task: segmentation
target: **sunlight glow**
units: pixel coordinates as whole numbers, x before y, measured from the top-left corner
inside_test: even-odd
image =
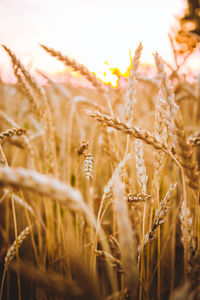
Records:
[[[158,51],[163,58],[173,64],[172,54],[168,37],[168,33],[176,23],[175,16],[181,15],[184,7],[184,0],[170,0],[168,1],[156,0],[149,1],[145,0],[138,1],[134,0],[76,0],[72,1],[68,0],[39,0],[1,0],[0,5],[0,30],[1,42],[5,44],[15,52],[25,65],[31,64],[31,69],[39,69],[51,74],[64,71],[65,67],[54,58],[52,58],[39,47],[39,43],[52,47],[61,52],[74,58],[81,63],[87,66],[88,69],[96,73],[99,78],[106,82],[116,83],[116,76],[113,76],[104,62],[107,61],[112,68],[117,67],[123,74],[127,69],[130,63],[129,54],[129,50],[131,50],[132,56],[140,41],[143,45],[143,50],[141,62],[153,64],[153,58],[152,53]],[[2,49],[0,51],[0,69],[2,73],[7,72],[9,67],[9,63]]]

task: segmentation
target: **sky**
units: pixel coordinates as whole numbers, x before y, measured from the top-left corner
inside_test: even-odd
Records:
[[[12,49],[25,65],[31,67],[32,70],[39,69],[51,74],[60,71],[64,69],[63,65],[47,54],[39,47],[39,43],[52,47],[84,64],[101,78],[103,74],[108,68],[104,62],[107,61],[111,67],[117,67],[123,72],[125,72],[130,63],[129,50],[133,53],[141,41],[143,45],[143,51],[141,61],[144,63],[153,63],[153,58],[152,53],[158,51],[161,56],[168,61],[173,64],[172,52],[169,44],[168,34],[177,24],[176,16],[182,15],[185,4],[185,0],[81,0],[0,0],[0,42],[6,45]],[[2,78],[6,78],[10,70],[10,62],[7,56],[1,48],[0,50],[0,70]]]

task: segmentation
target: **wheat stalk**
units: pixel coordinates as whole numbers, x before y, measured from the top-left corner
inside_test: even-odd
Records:
[[[85,154],[84,155],[84,169],[85,175],[88,180],[92,180],[93,176],[93,169],[94,159],[92,155],[93,154],[87,153]]]
[[[124,188],[120,178],[118,174],[115,174],[113,185],[114,208],[115,208],[117,224],[118,224],[119,242],[121,253],[121,257],[123,268],[125,275],[125,283],[128,290],[130,294],[130,299],[135,299],[137,292],[137,288],[138,278],[136,261],[134,253],[135,252],[132,231],[131,223],[129,218],[127,206],[127,202],[125,201]]]
[[[67,206],[73,209],[79,209],[83,208],[83,204],[82,197],[79,191],[72,188],[70,185],[62,183],[62,182],[55,178],[49,177],[32,170],[28,170],[21,168],[16,169],[5,167],[0,169],[0,182],[5,185],[8,185],[16,187],[26,188],[35,192],[43,194],[51,198],[55,198],[59,203]]]
[[[102,106],[82,96],[75,96],[74,98],[73,96],[72,102],[74,102],[76,104],[80,104],[88,106],[98,110],[99,111],[103,113],[107,113],[106,109]]]
[[[103,127],[102,130],[103,141],[103,145],[102,146],[105,153],[109,158],[113,164],[115,168],[117,164],[118,164],[120,160],[119,155],[113,144],[110,136],[108,131],[106,127]]]
[[[104,251],[100,250],[96,250],[95,253],[98,257],[101,257],[109,259],[110,262],[117,265],[118,266],[122,269],[122,264],[120,260],[116,258]]]
[[[5,258],[5,262],[4,266],[5,270],[7,270],[11,262],[15,256],[16,255],[17,247],[20,248],[23,242],[28,236],[30,233],[30,227],[28,226],[23,230],[17,238],[17,241],[15,240],[11,247],[8,250]]]
[[[83,212],[86,216],[89,222],[97,229],[97,224],[96,220],[94,216],[83,201],[81,193],[77,190],[73,188],[67,183],[63,183],[57,179],[39,173],[35,171],[32,171],[21,168],[16,169],[5,167],[0,169],[0,183],[4,185],[9,185],[15,187],[25,188],[34,192],[42,194],[54,199],[56,199],[58,204],[63,205],[72,210],[79,210]],[[98,226],[100,238],[103,246],[105,250],[109,253],[109,248],[105,239],[104,234],[101,227]],[[111,279],[112,282],[112,276]]]
[[[101,112],[95,111],[86,111],[87,114],[91,117],[95,119],[103,125],[106,126],[111,127],[118,130],[123,132],[133,138],[137,138],[142,140],[146,143],[152,145],[155,149],[159,149],[171,156],[168,147],[166,143],[159,140],[155,135],[151,134],[148,130],[142,129],[138,127],[132,125],[131,127],[125,122],[115,117],[112,117],[108,115],[100,113]]]
[[[39,102],[36,101],[34,96],[33,96],[32,92],[30,88],[26,82],[23,78],[22,76],[15,67],[13,67],[14,71],[15,74],[18,79],[18,85],[19,89],[27,98],[30,103],[32,109],[36,116],[38,120],[41,120],[42,118],[42,111],[41,111]]]
[[[34,77],[30,75],[30,74],[25,68],[23,65],[16,57],[9,48],[4,45],[2,45],[3,47],[10,57],[12,61],[14,71],[16,69],[22,73],[24,77],[27,82],[39,97],[39,98],[41,102],[39,106],[39,108],[42,110],[36,114],[40,117],[42,125],[44,129],[45,134],[44,137],[44,152],[47,163],[47,172],[51,173],[57,176],[57,165],[56,158],[55,139],[51,113],[47,99],[45,91],[41,85],[36,81]],[[26,88],[23,84],[23,88],[25,88],[27,93],[29,93]],[[22,82],[21,77],[17,76],[20,78],[20,82],[22,85]],[[35,105],[37,106],[37,102]]]
[[[175,143],[175,139],[174,130],[175,126],[174,122],[176,114],[179,109],[178,105],[175,102],[175,96],[174,94],[167,75],[165,74],[164,70],[164,66],[161,57],[160,57],[157,52],[154,56],[156,65],[158,71],[158,75],[160,90],[160,95],[162,99],[163,106],[165,106],[165,121],[168,131],[168,133],[170,141],[168,141],[172,144],[173,148]]]
[[[65,56],[60,53],[62,52],[57,51],[52,48],[40,44],[41,47],[52,56],[57,58],[58,60],[62,62],[67,66],[71,67],[74,71],[78,72],[85,77],[88,81],[92,83],[92,85],[96,88],[101,92],[105,92],[105,88],[100,80],[98,80],[96,76],[92,73],[83,65],[79,63],[75,60],[65,55]]]
[[[27,148],[27,150],[31,152],[29,153],[33,156],[35,156],[35,151],[33,147],[27,132],[25,129],[20,127],[15,121],[8,116],[2,111],[0,109],[0,118],[4,120],[8,125],[16,129],[18,129],[22,128],[21,129],[24,133],[19,135],[13,135],[9,141],[10,143],[14,144],[23,148]],[[19,129],[19,133],[20,133],[20,131]]]
[[[77,153],[79,156],[84,155],[86,150],[88,150],[89,147],[91,142],[89,141],[91,140],[82,140],[79,144],[78,148],[76,149]]]
[[[2,45],[2,46],[8,54],[10,57],[12,61],[13,66],[14,70],[16,68],[22,73],[24,77],[30,85],[38,94],[44,102],[48,103],[47,102],[47,101],[44,89],[40,86],[40,84],[36,81],[34,77],[29,74],[31,73],[28,72],[20,61],[10,49],[4,45]]]
[[[45,78],[57,93],[63,97],[67,100],[70,100],[71,99],[71,95],[69,91],[62,85],[58,83],[44,73],[38,70],[36,71]]]
[[[178,109],[178,107],[175,102],[174,98],[174,94],[168,78],[164,71],[164,66],[162,62],[162,60],[158,53],[154,53],[156,54],[154,56],[156,65],[158,72],[159,77],[158,78],[160,82],[161,86],[162,96],[168,104],[170,113],[170,118],[172,118],[172,122],[175,116],[176,112]]]
[[[132,203],[135,202],[133,203],[145,202],[147,200],[151,199],[151,195],[140,193],[130,193],[126,195],[126,198],[128,202]]]
[[[64,297],[65,299],[76,298],[83,295],[83,291],[76,281],[69,278],[65,278],[56,272],[51,270],[52,271],[43,269],[45,268],[40,267],[36,267],[28,262],[24,263],[20,262],[17,266],[17,264],[12,264],[10,269],[16,272],[20,271],[21,276],[22,274],[24,278],[28,278],[29,282],[33,283],[34,284],[41,289],[45,290],[45,295],[48,294],[52,296],[53,295],[56,297]]]
[[[164,105],[161,92],[159,89],[159,101],[157,105],[156,106],[155,119],[155,123],[154,128],[155,126],[155,132],[156,136],[158,136],[160,140],[166,142],[167,139],[166,124],[165,118],[166,116],[164,109]],[[163,166],[165,154],[161,151],[155,151],[154,154],[154,173],[153,186],[156,188],[153,190],[157,191],[157,190],[159,186],[161,175],[161,173]],[[154,193],[157,194],[156,192]]]
[[[188,141],[188,137],[186,131],[184,130],[183,121],[180,112],[178,112],[175,119],[176,130],[177,142],[178,146],[177,149],[177,153],[179,156],[180,163],[182,166],[184,170],[188,183],[190,187],[197,191],[199,187],[199,184],[200,174],[198,170],[198,167],[194,152],[192,146]]]
[[[146,194],[146,188],[148,177],[146,174],[146,169],[144,161],[143,154],[142,141],[137,139],[135,141],[135,151],[136,163],[137,177],[139,186],[142,188],[142,193],[145,194]]]
[[[192,137],[194,136],[188,138],[188,143],[192,145],[194,147],[195,146],[199,146],[200,144],[200,136],[198,136]]]
[[[8,165],[5,154],[4,153],[1,144],[0,146],[0,167],[3,167],[8,166]]]
[[[14,258],[15,257],[18,250],[21,246],[23,242],[28,236],[30,233],[30,227],[28,226],[23,230],[8,250],[6,256],[5,255],[4,266],[4,270],[1,285],[0,299],[2,299],[3,288],[5,276],[9,266],[11,262]]]
[[[130,73],[128,80],[127,88],[126,93],[126,97],[125,114],[125,118],[127,122],[131,124],[133,119],[133,107],[135,103],[135,89],[138,79],[138,67],[140,62],[139,62],[141,55],[142,50],[143,48],[141,42],[136,50],[132,63]]]
[[[113,197],[113,182],[116,175],[116,174],[120,176],[121,178],[124,174],[124,168],[125,164],[131,157],[130,152],[128,155],[124,157],[124,158],[118,165],[115,169],[111,177],[106,185],[105,185],[103,194],[100,205],[97,218],[97,228],[94,240],[94,251],[96,250],[98,233],[100,227],[105,213],[108,206],[111,202],[111,200]]]
[[[16,135],[16,136],[27,135],[27,133],[26,129],[22,128],[12,128],[5,131],[6,132],[1,132],[0,135],[0,142],[1,144],[6,141],[10,139],[12,137]]]
[[[176,186],[176,184],[172,185],[171,185],[166,194],[164,199],[160,203],[160,207],[157,209],[156,214],[156,218],[153,223],[153,225],[151,229],[145,236],[143,243],[143,245],[138,248],[139,253],[140,253],[142,249],[143,249],[152,242],[155,237],[155,233],[158,227],[162,224],[166,222],[166,218],[169,208],[169,203],[173,192]]]

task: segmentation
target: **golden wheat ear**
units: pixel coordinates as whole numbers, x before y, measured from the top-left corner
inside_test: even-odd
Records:
[[[42,44],[39,44],[43,49],[53,57],[54,57],[63,63],[67,66],[72,68],[74,71],[78,72],[83,76],[96,88],[102,93],[106,92],[105,88],[102,82],[97,78],[95,74],[89,71],[84,65],[77,62],[76,60],[64,55],[59,51],[53,49]]]
[[[9,267],[9,266],[16,255],[18,250],[21,246],[25,239],[29,236],[30,232],[30,227],[28,226],[23,230],[14,242],[10,247],[7,252],[6,256],[5,257],[4,266],[4,270],[1,284],[0,299],[2,299],[3,287],[6,273]]]

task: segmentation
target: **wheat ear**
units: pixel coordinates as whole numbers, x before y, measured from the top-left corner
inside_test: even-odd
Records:
[[[128,202],[133,203],[145,202],[147,200],[151,199],[151,195],[146,194],[142,193],[130,193],[126,195],[126,198]]]
[[[96,88],[101,92],[105,92],[105,89],[101,81],[97,79],[97,77],[92,73],[83,65],[79,63],[75,60],[65,55],[61,54],[61,52],[57,51],[52,48],[40,44],[41,47],[52,56],[56,58],[67,66],[71,67],[74,71],[78,72],[85,77],[88,81],[92,83],[92,85]]]
[[[20,128],[20,126],[13,120],[2,111],[0,109],[0,118],[4,120],[9,126],[15,128],[17,131],[19,128],[19,134],[14,135],[13,133],[12,139],[9,140],[9,142],[18,146],[20,145],[20,146],[24,148],[24,147],[28,149],[29,150],[31,155],[34,156],[35,156],[35,151],[33,147],[27,132],[24,128]],[[22,130],[23,134],[20,134],[20,129]]]
[[[194,147],[195,146],[199,146],[200,144],[200,136],[193,136],[188,138],[188,143],[192,145]]]
[[[70,185],[62,183],[62,182],[54,178],[49,177],[32,170],[28,170],[21,168],[17,169],[13,169],[8,167],[0,168],[0,182],[5,185],[15,186],[29,189],[33,191],[37,192],[58,200],[59,203],[67,206],[73,209],[81,209],[82,198],[80,192],[72,188]]]
[[[84,169],[85,175],[88,180],[92,180],[93,176],[93,168],[94,160],[93,155],[89,153],[85,153],[84,156]]]
[[[137,175],[138,183],[142,190],[142,193],[145,194],[146,194],[146,188],[148,177],[146,174],[146,169],[143,156],[143,152],[142,141],[138,139],[136,139],[135,142],[135,151],[136,163]]]
[[[108,131],[106,127],[103,127],[102,130],[103,144],[102,146],[103,150],[110,160],[114,166],[114,167],[118,164],[120,160],[119,155],[116,149],[113,144],[110,136]]]
[[[200,174],[198,170],[198,166],[192,146],[188,141],[188,137],[186,132],[184,129],[182,117],[179,111],[177,114],[175,120],[176,130],[177,142],[178,146],[177,153],[178,154],[180,159],[180,163],[182,166],[184,170],[188,183],[190,187],[197,191],[199,187]]]
[[[131,124],[133,119],[133,107],[135,103],[135,89],[138,79],[138,68],[140,61],[141,53],[143,48],[141,42],[136,50],[132,63],[129,77],[126,91],[126,99],[125,114],[125,118],[127,122]]]
[[[158,227],[162,224],[166,222],[166,218],[169,208],[169,203],[173,192],[176,186],[176,184],[172,185],[171,185],[166,194],[164,200],[160,202],[160,207],[157,209],[156,214],[156,218],[151,229],[146,235],[143,242],[143,246],[139,246],[138,251],[141,252],[141,250],[149,244],[155,237],[155,233]]]
[[[103,125],[106,126],[111,127],[120,131],[124,132],[124,133],[129,135],[133,138],[137,138],[142,140],[146,143],[152,145],[155,149],[159,149],[163,151],[169,155],[169,151],[168,147],[166,143],[161,141],[147,130],[139,128],[140,127],[132,126],[130,127],[127,123],[115,117],[112,117],[106,114],[103,114],[97,111],[86,111],[87,114],[91,117],[95,119]]]
[[[71,99],[71,95],[69,91],[62,85],[58,83],[44,73],[38,70],[37,71],[38,73],[46,79],[53,88],[55,91],[56,92],[60,95],[66,99],[64,100],[69,100]]]
[[[8,250],[5,258],[5,262],[4,266],[5,270],[7,270],[9,266],[9,265],[15,256],[16,255],[17,247],[19,248],[22,244],[25,239],[27,238],[30,233],[30,228],[29,226],[25,228],[20,234],[17,238],[17,241],[15,240],[11,247]]]
[[[1,132],[0,135],[0,142],[1,144],[6,141],[10,139],[12,137],[16,135],[16,136],[27,135],[27,133],[26,129],[22,128],[11,128],[13,129],[9,129],[4,132]]]
[[[4,269],[3,276],[2,280],[1,285],[0,299],[2,299],[3,288],[5,276],[9,266],[11,262],[14,258],[17,252],[17,251],[21,246],[23,242],[28,236],[30,233],[30,227],[28,226],[23,230],[8,250],[5,258],[4,265]]]
[[[44,152],[45,158],[47,162],[47,172],[50,173],[54,174],[54,176],[57,176],[57,161],[56,154],[55,139],[53,126],[52,117],[48,102],[45,91],[41,85],[36,81],[34,77],[30,75],[30,74],[25,68],[23,65],[16,57],[9,48],[4,45],[2,45],[5,50],[11,58],[14,70],[16,69],[22,73],[26,81],[39,97],[40,101],[41,101],[39,107],[42,111],[37,114],[40,116],[42,125],[44,129],[45,134],[44,135]],[[17,75],[16,71],[15,72]]]

